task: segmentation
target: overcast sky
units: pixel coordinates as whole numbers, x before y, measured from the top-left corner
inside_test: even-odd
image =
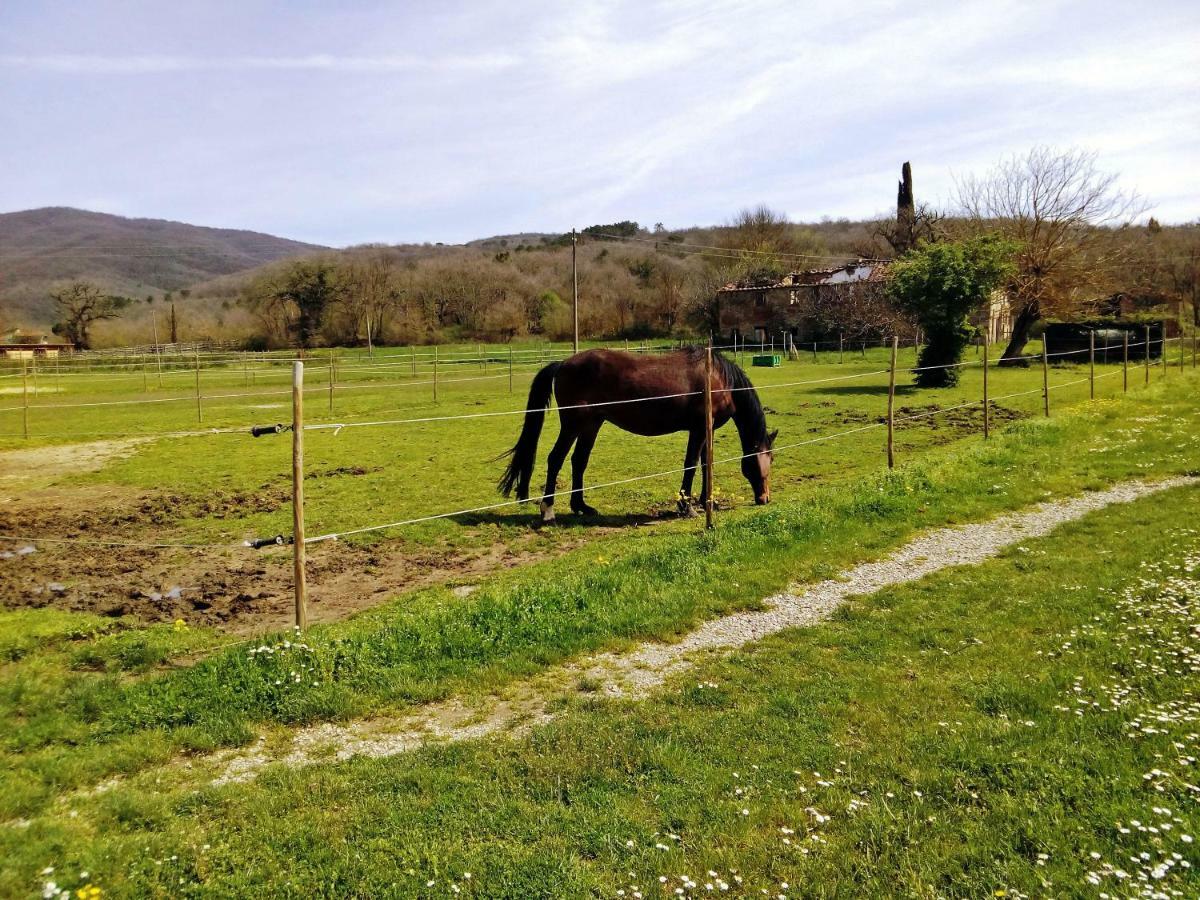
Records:
[[[1039,143],[1095,149],[1102,165],[1147,197],[1160,220],[1178,222],[1200,218],[1200,2],[1124,2],[745,2],[352,2],[0,0],[0,211],[56,205],[259,230],[326,244],[462,240],[522,230],[551,231],[626,218],[673,227],[724,222],[741,207],[764,202],[798,220],[873,215],[893,205],[900,163],[912,160],[918,199],[941,204],[951,198],[955,178]]]

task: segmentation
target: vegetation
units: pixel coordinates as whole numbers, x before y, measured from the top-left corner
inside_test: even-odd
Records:
[[[918,354],[916,380],[921,387],[943,387],[956,384],[960,375],[959,364],[974,332],[967,318],[986,303],[991,295],[1016,269],[1011,260],[1020,247],[1012,242],[988,235],[963,241],[925,244],[908,253],[892,266],[890,290],[898,305],[916,318],[925,336],[925,343]]]
[[[40,610],[0,614],[0,715],[15,725],[3,736],[3,821],[0,837],[0,895],[29,894],[48,881],[74,890],[93,883],[110,895],[251,894],[272,883],[286,893],[418,893],[517,896],[645,895],[719,878],[736,895],[894,892],[963,894],[1074,892],[1092,875],[1116,885],[1131,853],[1193,860],[1188,843],[1196,828],[1183,779],[1173,777],[1176,733],[1137,727],[1191,699],[1189,592],[1200,544],[1180,523],[1197,500],[1194,489],[1103,514],[970,571],[957,570],[858,601],[828,624],[778,636],[728,660],[711,660],[644,704],[603,702],[582,685],[560,719],[524,738],[428,748],[399,758],[267,773],[256,784],[214,787],[204,757],[166,767],[181,747],[203,751],[298,722],[395,711],[430,698],[497,688],[570,654],[675,633],[797,581],[828,577],[852,562],[880,556],[920,527],[973,519],[1124,478],[1196,471],[1194,376],[1060,416],[1017,424],[984,445],[973,435],[891,473],[799,486],[769,509],[740,508],[724,514],[714,535],[693,528],[625,530],[531,567],[497,573],[469,597],[429,589],[348,622],[313,628],[293,654],[249,654],[245,646],[218,649],[200,663],[158,668],[163,659],[187,660],[221,639],[204,631]],[[157,477],[152,454],[86,477],[84,481]],[[828,471],[843,473],[854,454],[878,469],[879,454],[862,442],[847,442]],[[179,490],[197,490],[213,461],[192,455]],[[1157,882],[1194,894],[1195,873],[1175,864]],[[299,661],[317,684],[281,684]],[[1103,707],[1076,716],[1079,697]],[[1132,820],[1159,828],[1157,835],[1131,829]],[[179,441],[163,448],[178,467]],[[117,772],[122,781],[89,790]]]
[[[1130,273],[1119,269],[1133,262],[1133,247],[1113,229],[1126,229],[1145,209],[1139,197],[1119,191],[1115,176],[1098,169],[1096,154],[1078,150],[1058,151],[1042,146],[1004,161],[986,175],[967,177],[959,186],[959,201],[973,232],[998,230],[1019,245],[1016,269],[1006,288],[1016,314],[1009,343],[1002,356],[1002,362],[1017,363],[1030,337],[1031,327],[1045,315],[1065,315],[1121,282],[1130,283]]]
[[[128,298],[104,295],[94,284],[82,281],[76,281],[57,290],[51,295],[62,318],[53,326],[53,332],[83,349],[91,348],[91,328],[95,322],[116,318],[119,311],[131,302]]]

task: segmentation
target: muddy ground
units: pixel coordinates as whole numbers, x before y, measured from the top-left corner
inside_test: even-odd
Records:
[[[198,497],[104,485],[59,485],[60,476],[97,469],[131,448],[128,442],[107,441],[0,453],[0,533],[23,539],[0,539],[0,608],[52,607],[115,617],[128,616],[147,622],[184,620],[242,634],[286,627],[294,620],[291,549],[115,547],[85,543],[90,537],[139,543],[170,542],[156,526],[187,518],[235,518],[243,511],[281,508],[291,501],[288,489],[268,486],[255,491],[220,493]],[[339,620],[402,593],[434,584],[465,584],[505,568],[557,554],[587,539],[582,532],[561,534],[551,542],[533,530],[503,544],[488,542],[462,549],[421,546],[396,539],[365,547],[333,541],[308,547],[309,617],[314,622]],[[64,544],[21,537],[52,536],[79,540]],[[588,533],[612,529],[602,524]]]

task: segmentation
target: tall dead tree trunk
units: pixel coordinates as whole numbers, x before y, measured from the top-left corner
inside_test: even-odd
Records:
[[[902,167],[902,179],[898,184],[896,232],[896,239],[893,243],[896,253],[900,255],[913,248],[915,241],[916,212],[910,163],[906,161]]]

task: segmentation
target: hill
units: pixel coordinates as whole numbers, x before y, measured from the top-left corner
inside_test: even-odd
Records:
[[[283,258],[326,249],[318,246],[251,231],[205,227],[158,219],[137,219],[70,208],[55,207],[0,214],[0,302],[6,318],[23,325],[48,325],[54,318],[48,294],[54,283],[79,277],[94,281],[114,293],[137,297],[177,290],[220,276],[250,269]]]

